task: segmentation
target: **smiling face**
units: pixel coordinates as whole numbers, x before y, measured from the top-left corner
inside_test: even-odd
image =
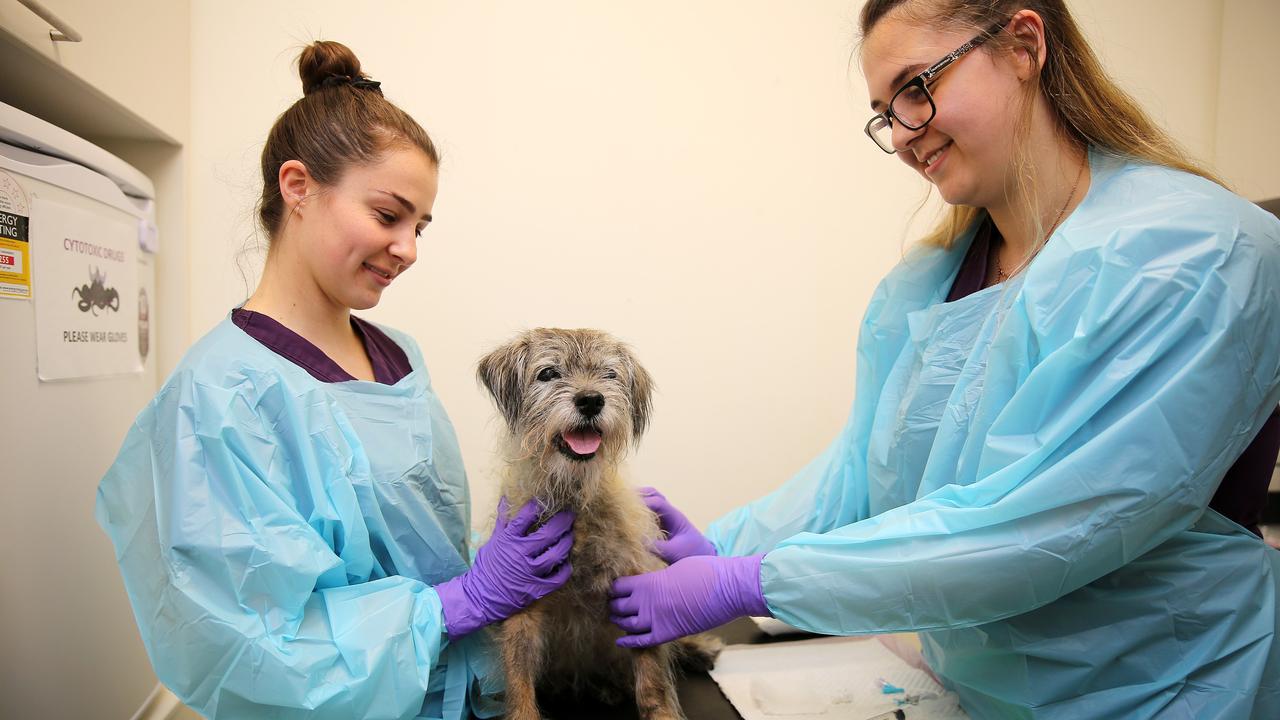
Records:
[[[388,149],[377,162],[349,166],[334,185],[321,187],[306,178],[301,202],[287,224],[289,233],[297,243],[288,271],[303,274],[299,286],[315,288],[317,300],[338,308],[365,310],[378,304],[383,290],[416,261],[418,236],[430,221],[437,190],[438,176],[436,166],[420,149],[400,146]],[[300,189],[296,186],[281,188],[286,197]]]
[[[937,187],[944,200],[952,204],[988,207],[1005,202],[1015,184],[1013,144],[1018,122],[1024,86],[1013,63],[990,48],[991,43],[967,53],[945,70],[929,88],[936,106],[936,115],[925,128],[913,131],[896,122],[893,127],[893,143],[899,158]],[[915,25],[891,13],[875,25],[863,43],[861,59],[874,112],[883,112],[895,92],[907,81],[974,37],[978,31],[970,27],[941,30]]]

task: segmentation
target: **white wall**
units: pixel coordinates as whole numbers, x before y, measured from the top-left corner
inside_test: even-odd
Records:
[[[852,398],[855,328],[875,283],[900,256],[909,219],[925,188],[910,171],[874,147],[861,131],[869,112],[860,70],[851,62],[858,0],[735,0],[387,2],[354,13],[349,2],[264,2],[197,0],[192,9],[192,334],[201,335],[247,294],[232,258],[251,234],[257,156],[269,125],[301,92],[292,61],[309,39],[335,39],[351,45],[390,98],[420,120],[444,151],[440,196],[416,266],[368,316],[412,333],[424,348],[436,385],[457,424],[480,516],[492,508],[494,412],[473,379],[474,363],[487,349],[529,326],[600,326],[631,342],[660,385],[652,431],[630,467],[637,482],[658,485],[701,524],[781,483],[838,433]],[[1223,0],[1077,0],[1071,5],[1111,69],[1192,151],[1209,160],[1215,154],[1218,83]]]

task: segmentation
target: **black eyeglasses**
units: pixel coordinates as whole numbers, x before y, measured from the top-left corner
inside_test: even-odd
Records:
[[[936,115],[936,105],[928,88],[944,70],[970,51],[979,46],[1001,31],[1009,20],[1005,20],[992,25],[986,31],[967,42],[910,80],[896,91],[885,111],[875,115],[869,120],[864,129],[866,134],[885,152],[893,155],[896,151],[891,140],[894,121],[911,130],[920,130],[927,126]]]

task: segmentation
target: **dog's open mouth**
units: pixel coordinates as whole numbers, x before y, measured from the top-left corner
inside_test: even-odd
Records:
[[[556,437],[556,446],[561,453],[574,460],[584,461],[592,459],[601,445],[602,437],[599,431],[589,426],[565,432]]]

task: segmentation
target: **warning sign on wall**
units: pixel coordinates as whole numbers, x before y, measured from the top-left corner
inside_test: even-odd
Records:
[[[110,207],[73,206],[36,197],[32,212],[34,235],[36,282],[41,289],[35,298],[38,376],[42,381],[141,372],[142,366],[137,337],[139,329],[138,300],[137,219]]]

